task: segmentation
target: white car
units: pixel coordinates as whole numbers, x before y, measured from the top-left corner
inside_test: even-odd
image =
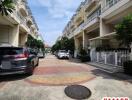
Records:
[[[60,59],[64,59],[62,58],[66,59],[69,59],[70,55],[69,57],[69,52],[68,52],[65,50],[59,50],[58,53],[58,58]]]
[[[45,56],[44,52],[43,51],[39,51],[38,54],[39,59],[40,58],[44,58]]]

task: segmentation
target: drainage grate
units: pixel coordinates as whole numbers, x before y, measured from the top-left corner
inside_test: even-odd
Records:
[[[91,91],[86,87],[79,85],[72,85],[65,88],[65,94],[69,97],[73,99],[75,99],[80,100],[89,98],[91,95]]]

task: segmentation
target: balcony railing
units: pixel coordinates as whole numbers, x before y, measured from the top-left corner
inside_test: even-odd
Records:
[[[101,14],[101,9],[99,9],[94,12],[94,13],[87,17],[87,22],[86,20],[85,26],[91,22],[92,21],[96,19],[98,19]]]
[[[24,1],[19,2],[18,0],[11,0],[17,5],[24,5],[26,8],[27,4],[27,1],[26,0]]]
[[[87,0],[85,4],[86,9],[84,10],[87,11],[92,4],[100,0]]]
[[[87,0],[85,4],[86,5],[90,4],[93,0]]]
[[[104,12],[116,4],[120,1],[122,0],[109,0],[109,2],[108,0],[102,10]]]
[[[20,20],[20,24],[23,24],[25,28],[26,27],[28,29],[27,23],[27,19],[24,17],[18,12],[16,13],[19,20]]]
[[[84,22],[82,23],[74,30],[74,34],[77,34],[82,30],[84,26]]]

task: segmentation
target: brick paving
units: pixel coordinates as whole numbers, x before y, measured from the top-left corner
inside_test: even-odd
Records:
[[[1,82],[0,85],[0,90],[6,83],[5,82]]]
[[[67,87],[67,85],[74,84],[79,84],[87,87],[92,91],[92,95],[91,96],[88,100],[101,100],[102,98],[107,96],[112,97],[118,97],[116,96],[123,97],[129,97],[130,99],[131,100],[132,98],[132,94],[131,96],[132,90],[132,84],[126,80],[123,80],[106,73],[92,66],[78,62],[70,60],[71,61],[65,60],[59,60],[55,58],[55,57],[51,55],[47,55],[45,59],[41,59],[40,61],[40,65],[35,69],[34,73],[35,74],[31,76],[21,75],[6,76],[0,77],[0,100],[72,100],[72,99],[66,96],[64,92],[65,87]]]
[[[39,67],[35,69],[34,74],[34,75],[26,79],[25,80],[25,81],[31,83],[29,84],[43,85],[56,86],[60,86],[64,85],[64,86],[72,84],[78,84],[86,82],[95,78],[95,76],[87,72],[90,72],[91,68],[85,68],[81,66],[83,65],[75,65],[69,64],[71,63],[66,60],[59,60],[57,59],[53,56],[48,56],[45,60],[41,61],[40,60],[40,65]],[[48,63],[52,62],[51,63],[51,64]],[[41,64],[42,63],[44,64]]]
[[[40,67],[35,69],[34,74],[34,75],[38,74],[36,75],[40,74],[39,75],[49,74],[53,74],[66,73],[80,72],[88,72],[89,70],[85,68],[81,67],[76,67],[70,66],[72,67],[66,67],[58,66],[56,67]]]

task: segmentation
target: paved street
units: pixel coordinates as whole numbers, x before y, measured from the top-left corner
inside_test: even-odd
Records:
[[[73,60],[67,61],[69,60],[59,60],[55,57],[52,55],[47,55],[45,59],[41,59],[40,62],[39,66],[35,69],[34,73],[35,74],[31,76],[23,75],[18,75],[6,76],[0,77],[0,82],[1,80],[0,87],[0,100],[73,100],[71,99],[65,95],[64,90],[67,85],[76,84],[80,84],[90,89],[92,93],[91,97],[87,100],[101,100],[103,96],[104,97],[108,96],[109,97],[129,97],[130,99],[131,100],[132,98],[132,83],[131,83],[126,80],[119,79],[112,76],[96,68],[89,65],[83,64],[80,63]]]

